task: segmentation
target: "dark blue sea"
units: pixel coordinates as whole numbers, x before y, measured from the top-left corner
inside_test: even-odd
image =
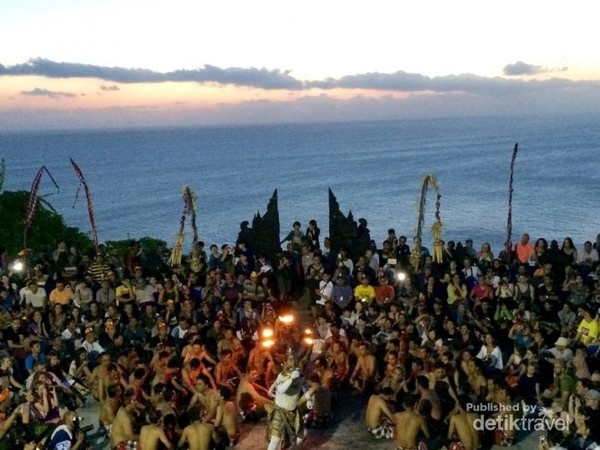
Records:
[[[73,207],[78,180],[68,160],[71,156],[82,169],[91,189],[100,241],[155,236],[173,244],[182,210],[181,187],[188,184],[196,193],[200,239],[208,243],[231,243],[236,239],[240,222],[265,211],[269,196],[278,188],[282,235],[287,234],[294,220],[301,220],[304,229],[309,219],[316,219],[325,236],[328,232],[328,203],[327,188],[331,187],[345,213],[351,208],[355,218],[366,217],[373,238],[380,244],[390,226],[411,238],[415,231],[418,201],[422,176],[431,173],[437,177],[442,195],[441,216],[444,223],[444,240],[473,238],[477,249],[483,241],[489,241],[497,255],[506,236],[509,165],[514,143],[519,142],[514,178],[513,219],[513,239],[528,231],[533,238],[561,239],[570,235],[578,246],[600,233],[600,117],[587,116],[459,118],[374,122],[195,128],[166,128],[76,131],[0,132],[0,157],[6,160],[5,190],[28,190],[40,165],[46,165],[60,185],[60,192],[46,198],[70,224],[89,232],[90,226],[83,194]],[[423,243],[430,247],[435,195],[429,193]],[[56,192],[49,178],[43,178],[42,195]]]

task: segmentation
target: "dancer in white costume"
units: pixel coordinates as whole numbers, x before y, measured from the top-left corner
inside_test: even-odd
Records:
[[[268,413],[268,425],[267,430],[268,450],[276,450],[282,441],[288,441],[292,448],[296,448],[303,439],[302,421],[298,409],[298,403],[302,390],[303,380],[299,369],[291,350],[289,350],[287,359],[283,366],[282,370],[269,390],[269,394],[274,398],[274,404],[266,406]]]

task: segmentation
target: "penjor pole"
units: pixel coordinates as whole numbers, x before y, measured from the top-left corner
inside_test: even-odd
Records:
[[[29,273],[28,268],[28,258],[27,241],[28,233],[32,225],[36,213],[39,200],[39,189],[42,177],[45,172],[48,175],[56,188],[59,192],[59,187],[51,174],[44,164],[37,172],[32,184],[29,201],[27,207],[23,231],[23,246],[25,254],[26,268],[25,273]]]
[[[92,234],[94,243],[97,250],[99,245],[98,239],[95,215],[92,202],[91,195],[90,191],[82,171],[72,158],[69,159],[80,181],[80,185],[77,191],[75,201],[76,203],[79,193],[79,189],[83,185],[85,193],[87,202],[88,210],[90,221]],[[75,206],[75,202],[73,206]]]
[[[193,235],[193,245],[198,241],[198,231],[196,221],[196,202],[197,198],[195,194],[187,185],[182,188],[182,196],[184,204],[182,215],[180,219],[180,228],[176,238],[176,242],[172,250],[168,263],[172,267],[176,267],[180,265],[183,257],[183,246],[185,225],[187,216],[191,216],[191,223]]]
[[[512,250],[512,198],[513,192],[514,170],[515,162],[518,151],[518,143],[515,143],[512,155],[510,166],[509,189],[508,207],[507,224],[507,237],[506,241],[505,246],[506,251],[510,254]]]

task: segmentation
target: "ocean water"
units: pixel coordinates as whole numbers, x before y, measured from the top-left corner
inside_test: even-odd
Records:
[[[37,170],[45,164],[60,186],[59,194],[46,176],[40,188],[50,202],[70,225],[89,232],[90,228],[84,194],[73,204],[79,182],[69,162],[70,156],[81,166],[91,190],[100,241],[155,236],[173,244],[182,210],[181,189],[184,184],[196,191],[199,235],[208,244],[234,242],[241,222],[265,211],[269,196],[278,188],[282,236],[288,233],[294,220],[301,220],[304,229],[311,218],[317,220],[324,236],[328,234],[328,186],[334,191],[342,210],[367,219],[372,237],[380,244],[390,227],[412,239],[416,225],[418,200],[422,176],[431,173],[437,177],[442,196],[441,207],[444,240],[473,238],[477,249],[486,240],[498,254],[506,236],[509,165],[514,143],[520,143],[515,169],[513,205],[513,242],[525,231],[532,236],[560,240],[570,235],[578,246],[600,233],[600,116],[530,117],[507,117],[431,119],[378,122],[310,124],[233,127],[55,131],[0,132],[0,157],[6,160],[5,190],[29,190]],[[430,247],[435,194],[429,193],[423,243]],[[191,242],[191,230],[187,224],[186,244]]]

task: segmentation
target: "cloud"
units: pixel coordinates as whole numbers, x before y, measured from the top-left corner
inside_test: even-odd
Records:
[[[555,72],[567,71],[568,67],[552,68],[544,67],[542,66],[529,64],[522,61],[518,61],[514,63],[506,65],[503,69],[503,74],[507,76],[535,75],[544,73]]]
[[[4,66],[0,64],[0,75],[11,75],[15,76],[36,75],[51,78],[94,78],[121,83],[191,82],[207,83],[211,82],[268,89],[301,89],[303,86],[301,82],[290,75],[289,71],[273,70],[253,68],[220,68],[206,64],[203,68],[188,70],[180,70],[162,73],[147,69],[135,68],[108,67],[75,63],[68,63],[56,62],[40,58],[36,58],[24,63],[11,66]]]
[[[322,89],[332,89],[336,88],[349,89],[366,89],[386,91],[421,92],[454,93],[467,93],[490,96],[513,95],[527,92],[532,89],[533,81],[508,79],[499,77],[483,77],[471,74],[450,75],[435,77],[430,77],[420,74],[409,73],[402,71],[391,73],[381,73],[377,72],[345,76],[337,79],[331,78],[321,81],[315,81],[307,82],[307,86]],[[566,83],[571,83],[567,80],[560,80]],[[538,84],[538,88],[544,87],[542,84]]]
[[[102,85],[100,88],[101,90],[106,91],[120,91],[120,90],[119,86],[115,85]]]
[[[378,96],[357,95],[348,99],[340,99],[328,94],[313,95],[311,91],[297,98],[278,101],[264,99],[202,107],[191,104],[173,104],[167,107],[146,107],[142,105],[125,105],[99,109],[89,108],[76,108],[70,109],[48,106],[33,111],[26,108],[3,108],[0,104],[0,122],[4,129],[45,129],[123,127],[235,125],[286,123],[302,123],[416,119],[427,118],[492,116],[518,115],[522,117],[543,113],[550,115],[581,114],[589,121],[591,117],[600,117],[600,90],[598,84],[584,83],[574,83],[569,89],[558,83],[550,83],[540,93],[534,89],[522,95],[490,97],[459,92],[435,93],[415,93],[403,98],[382,94]]]
[[[223,68],[207,65],[200,69],[175,71],[162,73],[147,69],[97,66],[74,63],[60,63],[38,58],[32,59],[25,63],[11,66],[0,65],[0,76],[5,75],[19,76],[34,75],[52,78],[94,78],[116,83],[147,83],[180,82],[215,83],[270,90],[279,89],[298,91],[314,89],[326,90],[337,89],[362,89],[395,92],[408,92],[467,93],[492,97],[526,94],[533,90],[554,89],[558,87],[569,88],[577,87],[579,83],[591,83],[598,87],[598,81],[576,82],[566,79],[530,80],[501,77],[484,77],[471,74],[464,74],[429,77],[422,74],[399,71],[388,73],[370,72],[320,80],[300,80],[292,76],[289,71],[250,68]],[[550,69],[520,62],[504,67],[504,73],[509,76],[568,70],[564,68]],[[100,87],[104,91],[115,91],[121,89],[116,85],[107,84]]]
[[[21,91],[21,95],[28,96],[46,96],[53,99],[66,98],[73,98],[78,96],[78,94],[70,92],[66,92],[52,91],[46,89],[38,88],[34,88],[33,90],[27,91]]]

